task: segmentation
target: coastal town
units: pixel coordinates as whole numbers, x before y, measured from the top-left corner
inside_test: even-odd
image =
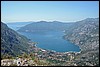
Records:
[[[58,66],[56,65],[65,66],[78,66],[79,63],[78,62],[79,60],[84,61],[85,56],[82,57],[82,59],[80,59],[80,53],[82,52],[58,52],[51,50],[46,50],[39,48],[35,45],[31,46],[31,47],[34,52],[26,55],[24,54],[21,56],[16,57],[13,59],[5,59],[1,60],[1,66]],[[83,66],[87,64],[87,65],[94,66],[90,63],[84,63]],[[88,59],[87,60],[88,62]]]
[[[44,60],[47,60],[45,61],[45,65],[44,66],[47,65],[48,63],[53,63],[49,65],[55,65],[56,64],[56,65],[61,65],[61,63],[65,63],[67,61],[68,62],[72,61],[74,59],[73,54],[70,53],[68,52],[67,53],[54,52],[54,51],[44,50],[39,48],[34,48],[35,51],[31,57],[24,58],[24,57],[17,57],[15,59],[4,59],[4,60],[1,60],[1,64],[3,66],[7,65],[7,66],[11,66],[11,65],[17,65],[17,66],[36,66],[40,64],[36,64],[34,61],[34,60],[32,60],[32,57],[34,57],[37,58],[38,61],[40,61],[41,60],[44,61]],[[46,61],[48,61],[47,63]],[[42,62],[43,63],[43,62]],[[29,64],[30,63],[30,64]],[[43,65],[43,64],[42,64]],[[40,66],[41,66],[41,65]]]

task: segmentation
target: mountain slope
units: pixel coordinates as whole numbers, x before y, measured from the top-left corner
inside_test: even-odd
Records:
[[[82,50],[86,50],[97,49],[99,46],[99,19],[97,18],[87,18],[87,19],[80,21],[79,21],[74,24],[73,25],[71,29],[70,30],[66,30],[66,35],[63,37],[68,40],[69,40],[74,43],[80,46],[81,48],[82,46]]]
[[[33,22],[13,22],[11,23],[6,23],[8,27],[16,31],[16,30],[20,29],[20,27],[24,26]],[[17,28],[16,26],[17,24]]]
[[[80,21],[79,21],[74,24],[73,25],[71,29],[70,30],[66,30],[65,34],[66,34],[64,37],[64,39],[68,40],[73,43],[79,46],[80,46],[81,50],[81,52],[80,53],[76,55],[76,57],[74,61],[76,61],[76,64],[79,66],[83,65],[86,66],[86,65],[89,66],[87,65],[92,66],[99,66],[99,18],[87,18],[87,19]]]
[[[1,22],[1,55],[6,55],[7,54],[15,56],[20,54],[24,52],[28,53],[30,51],[28,51],[30,46],[32,46],[28,44],[29,40],[25,37],[21,35],[18,34],[18,33],[11,29],[5,24]]]
[[[73,23],[64,23],[56,21],[51,22],[41,21],[39,22],[37,22],[29,24],[19,29],[18,31],[27,32],[40,32],[53,31],[64,31],[64,30],[69,28]]]

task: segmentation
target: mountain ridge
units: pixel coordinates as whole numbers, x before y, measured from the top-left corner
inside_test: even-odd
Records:
[[[43,22],[40,21],[38,22],[29,24],[20,28],[18,31],[29,32],[34,32],[32,33],[36,32],[40,32],[53,31],[64,31],[64,29],[66,29],[70,27],[73,23],[64,23],[56,21],[57,22],[48,22],[44,21],[46,22],[42,21]]]
[[[28,53],[30,53],[28,51],[30,46],[32,46],[28,44],[29,41],[30,40],[25,37],[26,36],[20,35],[15,31],[11,29],[5,24],[1,22],[1,55],[6,55],[7,54],[15,56],[23,53],[23,52]]]

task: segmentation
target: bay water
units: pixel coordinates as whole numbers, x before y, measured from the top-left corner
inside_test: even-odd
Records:
[[[63,39],[64,33],[63,31],[50,31],[41,33],[37,33],[23,32],[18,32],[17,30],[21,27],[26,25],[25,23],[24,25],[19,23],[18,25],[18,23],[16,24],[12,23],[14,24],[7,24],[8,26],[9,27],[15,30],[16,31],[20,34],[21,34],[25,36],[29,39],[31,39],[31,41],[39,43],[37,45],[37,47],[44,49],[57,51],[55,52],[69,52],[70,51],[75,52],[79,52],[80,50],[79,46],[76,45],[68,41]]]

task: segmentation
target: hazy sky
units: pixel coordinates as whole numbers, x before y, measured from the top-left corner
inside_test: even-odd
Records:
[[[14,22],[29,21],[42,21],[40,20],[45,21],[57,21],[70,22],[82,20],[86,18],[95,18],[99,17],[99,1],[2,1],[1,4],[1,21],[6,22]]]

